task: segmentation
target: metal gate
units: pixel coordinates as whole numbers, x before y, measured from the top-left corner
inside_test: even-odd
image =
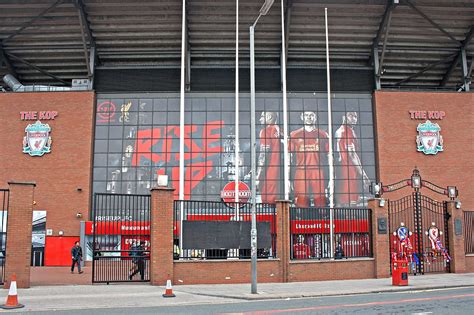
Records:
[[[427,234],[429,229],[433,226],[437,227],[441,232],[439,236],[441,242],[449,253],[448,226],[448,216],[446,202],[439,202],[421,194],[419,191],[414,193],[395,201],[389,201],[389,229],[391,237],[390,246],[390,253],[394,253],[397,249],[398,243],[396,232],[399,226],[404,225],[412,234],[409,238],[412,247],[412,251],[416,256],[416,258],[412,255],[408,257],[411,264],[410,273],[414,274],[419,273],[421,274],[435,272],[449,272],[450,264],[441,252],[433,251],[431,242]]]
[[[417,274],[437,272],[450,272],[450,267],[448,221],[450,217],[447,211],[447,201],[437,201],[421,193],[421,189],[425,188],[437,194],[446,196],[454,201],[458,194],[456,186],[448,186],[444,188],[422,179],[419,170],[415,168],[411,177],[389,185],[382,185],[382,183],[372,183],[371,190],[375,197],[381,198],[384,193],[389,193],[409,186],[413,189],[413,193],[395,201],[388,201],[388,212],[390,239],[390,258],[392,267],[392,259],[400,255],[400,250],[403,246],[402,255],[410,260],[410,273]],[[382,206],[384,199],[380,200]]]
[[[150,221],[150,195],[108,194],[97,192],[94,196],[94,206],[92,214],[93,233],[92,246],[92,283],[127,282],[145,282],[149,280]]]
[[[5,268],[6,252],[7,230],[7,222],[9,202],[9,189],[0,189],[0,230],[1,234],[0,241],[0,284],[4,284],[5,274]]]

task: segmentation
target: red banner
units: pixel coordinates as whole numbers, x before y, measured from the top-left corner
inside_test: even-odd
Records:
[[[124,222],[120,221],[100,221],[95,223],[96,235],[149,235],[150,231],[150,222],[146,221],[128,221]],[[94,225],[92,221],[87,221],[85,224],[85,235],[92,235],[94,232]]]
[[[330,233],[330,224],[329,220],[290,220],[291,226],[291,234],[305,234],[326,233]],[[369,220],[334,220],[333,229],[334,227],[334,233],[365,233],[369,232]]]

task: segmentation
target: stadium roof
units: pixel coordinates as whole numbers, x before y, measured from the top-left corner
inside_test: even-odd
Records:
[[[378,49],[382,87],[453,88],[463,84],[462,66],[463,62],[470,77],[474,52],[473,28],[474,22],[474,0],[283,0],[288,28],[287,68],[325,68],[325,46],[324,7],[328,8],[330,51],[332,68],[345,69],[374,69],[373,50]],[[62,84],[61,79],[69,84],[73,78],[87,78],[91,47],[95,47],[96,69],[180,68],[182,0],[0,0],[0,59],[0,75],[11,72],[24,84]],[[193,68],[235,68],[235,0],[187,0],[186,10],[188,63]],[[260,19],[256,28],[256,68],[276,68],[280,66],[281,46],[280,1],[276,0],[268,14]],[[264,0],[239,0],[239,39],[241,67],[249,67],[249,27],[257,17]]]

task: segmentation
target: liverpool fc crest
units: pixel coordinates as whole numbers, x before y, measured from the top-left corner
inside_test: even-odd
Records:
[[[440,133],[441,128],[438,124],[432,123],[429,119],[424,123],[420,123],[417,128],[418,134],[416,141],[417,143],[417,151],[426,154],[436,154],[440,151],[443,151],[443,139]]]
[[[26,136],[23,139],[23,153],[27,153],[31,156],[41,156],[46,153],[50,153],[52,141],[50,135],[51,127],[47,124],[42,124],[39,120],[33,124],[29,124],[25,129]]]

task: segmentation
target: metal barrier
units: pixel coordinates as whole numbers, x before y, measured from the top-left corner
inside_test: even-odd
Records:
[[[92,283],[125,282],[136,282],[149,281],[150,215],[150,195],[109,194],[97,193],[94,196],[94,206],[92,214],[93,228],[92,256]]]
[[[0,189],[0,230],[1,234],[0,241],[0,284],[4,284],[5,274],[5,269],[6,251],[7,229],[7,224],[9,201],[9,189]]]
[[[302,208],[292,207],[290,210],[290,256],[292,260],[311,259],[327,259],[331,258],[330,208]],[[334,258],[336,259],[360,257],[372,257],[372,234],[371,209],[351,208],[333,208]]]
[[[248,203],[232,203],[201,201],[174,201],[174,259],[251,259],[250,238],[251,210],[252,205]],[[276,258],[276,209],[274,204],[266,204],[260,203],[256,205],[257,235],[257,258]],[[184,241],[180,242],[181,229]]]
[[[474,211],[464,211],[464,226],[465,248],[465,253],[468,254],[474,254]]]

